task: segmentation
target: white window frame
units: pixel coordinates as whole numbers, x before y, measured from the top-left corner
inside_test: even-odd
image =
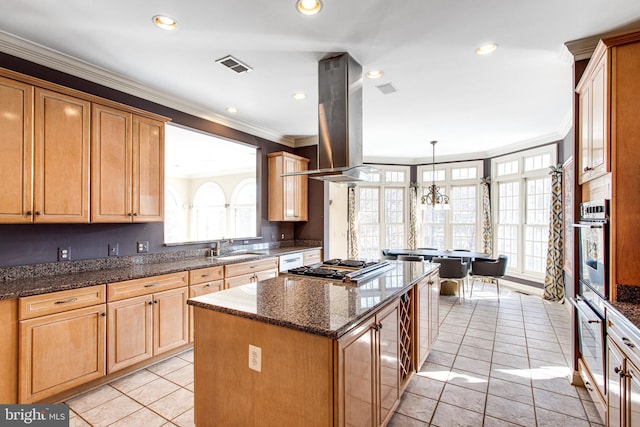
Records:
[[[480,183],[484,175],[484,162],[481,160],[474,161],[443,163],[435,164],[435,171],[445,171],[445,177],[443,181],[434,181],[450,199],[450,203],[454,203],[451,197],[452,187],[457,186],[476,186],[476,233],[474,245],[476,251],[480,251],[482,240],[482,202]],[[431,180],[427,181],[423,181],[424,172],[430,172],[434,167],[432,164],[417,166],[417,181],[419,185],[417,201],[418,205],[418,211],[420,210],[421,197],[426,189],[432,184]],[[440,249],[458,249],[453,247],[453,237],[452,218],[451,211],[446,211],[444,216],[445,247]],[[468,168],[474,166],[477,170],[477,177],[469,179],[458,179],[454,181],[452,178],[452,170],[460,168]],[[417,237],[419,247],[424,240],[423,236],[424,230],[422,219],[422,215],[418,212]]]
[[[550,166],[557,164],[557,144],[551,144],[491,159],[491,195],[494,253],[497,253],[497,246],[499,211],[499,182],[512,182],[517,181],[519,185],[519,222],[517,226],[517,248],[518,254],[517,267],[508,266],[507,273],[512,276],[539,282],[544,281],[544,273],[538,273],[526,270],[525,249],[525,237],[527,222],[526,202],[527,196],[526,180],[537,178],[549,177],[549,167],[544,167],[534,171],[525,171],[525,158],[545,154],[550,154]],[[518,162],[518,172],[507,175],[498,176],[498,164],[514,160]]]
[[[356,212],[360,212],[360,189],[365,188],[379,188],[378,213],[379,223],[378,221],[379,243],[382,247],[376,248],[377,255],[376,259],[381,257],[381,251],[384,247],[386,240],[386,228],[384,211],[385,201],[385,188],[394,188],[403,190],[403,220],[404,246],[407,246],[409,217],[409,200],[410,166],[390,165],[370,165],[380,171],[380,181],[376,182],[367,182],[356,185]],[[404,172],[404,182],[385,182],[384,177],[385,172]],[[360,240],[358,241],[361,252],[363,248]],[[355,227],[359,227],[358,221]]]

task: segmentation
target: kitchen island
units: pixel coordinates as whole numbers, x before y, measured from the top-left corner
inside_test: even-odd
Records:
[[[437,333],[437,298],[439,287],[437,264],[409,262],[392,262],[388,269],[370,280],[356,285],[330,280],[287,275],[191,299],[187,302],[195,307],[195,416],[197,426],[303,426],[385,425],[391,417],[410,376],[423,361]]]

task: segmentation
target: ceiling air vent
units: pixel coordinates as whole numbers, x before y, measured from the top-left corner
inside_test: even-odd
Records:
[[[397,90],[391,83],[387,83],[382,85],[376,86],[383,94],[390,94],[396,92],[397,92]]]
[[[230,55],[224,57],[216,60],[215,62],[219,63],[234,71],[239,74],[252,71],[253,69]]]

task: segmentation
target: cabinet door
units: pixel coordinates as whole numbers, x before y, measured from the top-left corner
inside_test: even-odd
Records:
[[[417,294],[415,303],[416,307],[415,328],[415,338],[416,364],[415,368],[418,372],[428,355],[430,348],[429,335],[430,337],[430,291],[428,278],[424,278],[416,287]]]
[[[375,369],[376,365],[375,360],[376,355],[375,346],[375,319],[372,318],[358,326],[341,338],[338,343],[338,375],[339,379],[338,390],[339,397],[338,408],[339,426],[375,426]]]
[[[260,281],[270,279],[270,278],[274,278],[278,276],[278,270],[273,269],[271,270],[267,270],[256,272],[255,275],[254,281]]]
[[[27,320],[20,321],[20,358],[19,403],[32,403],[105,375],[105,304],[94,306]]]
[[[621,409],[622,389],[624,382],[620,375],[624,375],[624,358],[617,346],[608,340],[607,353],[608,351],[608,370],[607,389],[608,409],[607,413],[608,419],[608,426],[613,427],[623,425],[621,417],[622,413]]]
[[[635,427],[640,427],[640,372],[636,366],[628,358],[626,361],[627,384],[626,397],[626,418],[627,422],[626,426]]]
[[[579,184],[587,181],[590,169],[591,155],[590,157],[591,143],[591,94],[590,85],[586,85],[582,90],[579,96],[578,140],[579,146],[578,168]]]
[[[92,197],[91,206],[91,222],[131,222],[133,213],[132,206],[132,171],[132,143],[131,134],[132,115],[116,109],[93,104],[92,109],[91,171],[91,193]]]
[[[400,309],[397,302],[376,316],[378,324],[379,375],[380,415],[379,419],[382,425],[385,425],[394,413],[394,411],[400,399]]]
[[[430,307],[429,333],[429,349],[431,349],[438,337],[440,318],[439,320],[440,281],[438,275],[431,275],[429,278]]]
[[[4,404],[13,404],[17,403],[18,395],[18,344],[19,338],[18,303],[18,299],[8,299],[6,300],[0,300],[0,349],[0,379],[0,401]]]
[[[2,156],[0,156],[0,181],[2,185],[2,191],[0,191],[0,223],[28,223],[32,221],[33,201],[32,182],[33,164],[33,115],[32,111],[33,99],[33,86],[0,77],[0,133],[0,147],[2,147]]]
[[[62,222],[89,223],[89,156],[90,102],[38,88],[35,88],[35,118],[34,205],[35,213],[34,222]]]
[[[189,286],[189,297],[191,298],[220,291],[224,289],[224,280],[217,280],[215,281],[202,283]],[[189,341],[192,342],[194,337],[194,310],[193,306],[189,306]],[[194,272],[192,271],[190,274]]]
[[[160,121],[134,116],[133,121],[133,222],[161,222],[164,218],[164,123]]]
[[[188,307],[186,303],[188,295],[188,288],[184,287],[176,289],[157,293],[153,295],[154,317],[154,355],[157,355],[168,350],[184,345],[188,343]]]
[[[594,178],[607,172],[607,146],[608,134],[607,136],[608,122],[607,113],[608,109],[607,105],[608,99],[607,82],[606,65],[607,55],[602,56],[598,65],[594,71],[591,83],[591,112],[590,129],[591,133],[590,138],[591,145],[590,150],[590,178]]]
[[[152,331],[153,323],[153,300],[151,294],[138,297],[131,298],[108,304],[108,373],[110,373],[152,357],[153,353],[153,335]]]

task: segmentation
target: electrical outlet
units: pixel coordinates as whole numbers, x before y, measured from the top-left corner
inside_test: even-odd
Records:
[[[249,368],[258,372],[261,372],[261,348],[253,345],[249,345]]]
[[[284,240],[285,238],[285,233],[282,233],[281,235],[281,239]]]
[[[68,247],[59,247],[58,250],[58,261],[69,261],[71,258],[71,248],[70,246]]]
[[[149,242],[147,241],[141,241],[137,242],[137,252],[140,253],[148,253],[149,249]]]
[[[119,244],[117,243],[113,244],[108,244],[108,255],[111,256],[118,256],[119,252]]]

